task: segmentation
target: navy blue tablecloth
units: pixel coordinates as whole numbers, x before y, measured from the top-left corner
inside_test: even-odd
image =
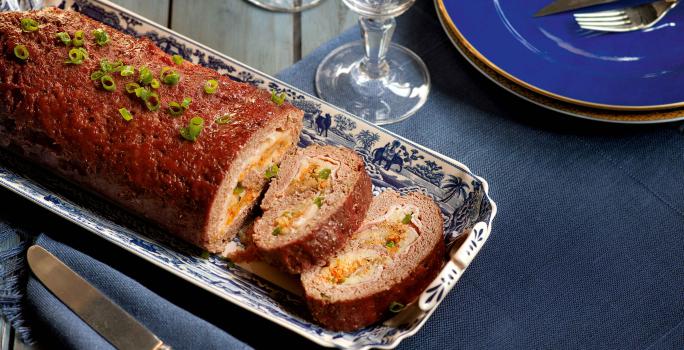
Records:
[[[434,81],[428,103],[413,117],[388,129],[464,163],[489,182],[491,195],[500,207],[490,239],[464,276],[420,332],[399,345],[403,349],[684,349],[684,125],[623,126],[599,123],[563,116],[520,100],[483,77],[460,56],[440,28],[430,1],[422,1],[400,18],[395,41],[410,47],[426,61]],[[255,348],[265,348],[274,342],[296,348],[313,348],[313,344],[176,278],[5,191],[0,191],[1,213],[35,230],[49,232],[52,238],[121,272],[122,278],[102,279],[99,287],[113,294],[119,293],[124,276],[197,317],[188,327],[213,327],[220,328]],[[358,29],[351,29],[280,74],[280,78],[312,93],[314,70],[325,54],[342,43],[359,38]],[[34,306],[27,322],[38,328],[34,335],[42,342],[65,338],[67,332]],[[29,282],[28,304],[56,303]],[[177,343],[179,348],[193,348],[198,334],[191,333]],[[161,321],[151,320],[152,326],[159,326]]]

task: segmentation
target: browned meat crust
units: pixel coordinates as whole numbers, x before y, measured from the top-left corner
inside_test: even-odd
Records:
[[[243,150],[254,146],[265,133],[277,129],[287,130],[295,140],[300,130],[303,113],[287,103],[279,106],[272,102],[269,93],[247,84],[235,82],[209,69],[187,62],[176,66],[171,58],[147,39],[136,39],[74,12],[49,8],[41,11],[0,13],[0,146],[11,149],[52,170],[155,222],[185,240],[214,252],[222,251],[224,241],[236,233],[240,222],[227,229],[216,229],[223,213],[212,213],[212,208],[223,200],[221,186],[231,176],[230,167],[242,157]],[[136,96],[125,93],[124,85],[137,79],[137,74],[125,78],[113,73],[118,89],[113,92],[106,92],[89,78],[99,67],[100,59],[120,60],[137,68],[147,66],[157,79],[162,67],[171,67],[180,73],[182,81],[176,86],[162,85],[157,91],[161,101],[161,108],[155,112],[148,111]],[[63,64],[70,50],[55,37],[59,31],[73,34],[82,29],[86,34],[85,46],[90,58],[81,65]],[[204,117],[204,128],[196,142],[184,141],[178,133],[195,116]],[[166,107],[170,101],[180,102],[186,97],[193,98],[190,107],[181,117],[170,117]],[[39,31],[27,33],[21,31],[20,20],[23,16],[33,18],[41,24]],[[31,56],[27,62],[21,63],[12,55],[15,44],[25,44]],[[100,47],[94,41],[92,31],[104,27],[111,40],[107,45]],[[218,80],[219,88],[215,94],[206,94],[202,88],[208,79]],[[117,110],[124,107],[135,117],[129,122],[124,121]],[[214,119],[229,113],[233,114],[231,123],[219,125]]]

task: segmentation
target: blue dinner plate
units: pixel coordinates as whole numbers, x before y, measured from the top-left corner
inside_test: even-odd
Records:
[[[601,33],[579,29],[570,12],[535,18],[534,14],[552,0],[440,0],[439,9],[458,38],[474,55],[499,73],[521,85],[536,92],[565,101],[590,107],[623,110],[642,110],[671,108],[684,106],[684,19],[684,6],[675,7],[658,25],[648,29],[624,33]],[[579,10],[583,12],[618,8],[641,3],[645,1],[621,1],[616,3]]]

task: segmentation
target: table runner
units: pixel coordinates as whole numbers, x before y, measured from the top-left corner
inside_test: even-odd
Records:
[[[426,61],[434,81],[428,103],[413,117],[388,129],[466,164],[476,173],[486,178],[499,209],[490,240],[469,269],[421,331],[398,346],[403,349],[560,348],[602,349],[607,348],[684,348],[684,125],[626,126],[605,124],[562,116],[520,100],[483,77],[461,57],[440,28],[431,1],[422,1],[399,19],[394,41],[410,47]],[[255,347],[267,347],[272,341],[310,349],[314,344],[212,296],[75,227],[45,213],[40,213],[52,237],[95,257],[169,300]],[[316,66],[328,52],[343,43],[360,38],[356,27],[326,44],[280,75],[281,79],[312,93],[313,79]],[[0,201],[24,201],[2,190]],[[29,283],[28,298],[40,298]],[[36,334],[60,335],[59,329]],[[119,289],[115,282],[103,288]],[[29,205],[31,214],[42,210]]]

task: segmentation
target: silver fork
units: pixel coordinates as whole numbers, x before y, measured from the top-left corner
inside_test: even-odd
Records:
[[[581,28],[591,30],[613,32],[623,32],[643,29],[651,27],[661,20],[669,11],[677,5],[679,0],[659,0],[651,3],[620,9],[586,13],[575,13],[574,18]]]

